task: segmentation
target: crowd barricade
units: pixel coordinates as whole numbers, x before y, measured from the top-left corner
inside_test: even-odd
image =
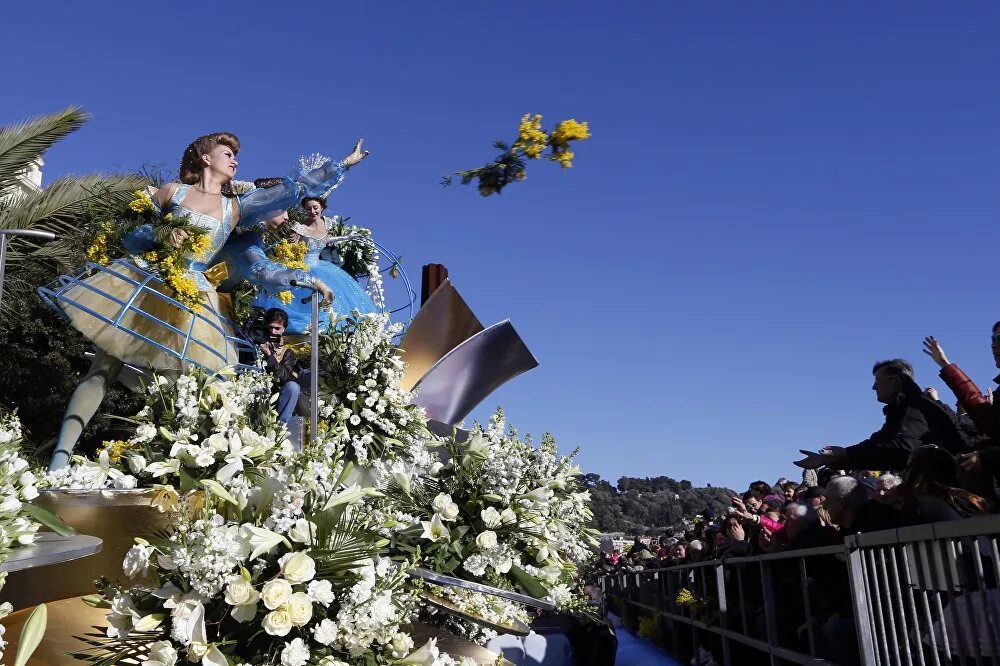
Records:
[[[708,561],[663,569],[611,573],[600,578],[606,605],[629,625],[656,639],[674,656],[694,664],[746,665],[821,664],[891,666],[923,666],[1000,664],[1000,516],[985,517],[849,536],[842,545]]]

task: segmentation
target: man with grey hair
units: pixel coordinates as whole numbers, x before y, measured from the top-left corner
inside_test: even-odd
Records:
[[[864,486],[854,476],[836,476],[826,484],[824,506],[829,513],[832,522],[839,526],[842,535],[891,529],[903,526],[905,522],[900,511],[890,506],[876,502],[869,498]]]
[[[911,452],[927,444],[935,444],[956,455],[968,449],[968,442],[953,414],[923,392],[914,380],[912,367],[906,360],[894,359],[876,363],[873,368],[874,381],[873,388],[877,401],[884,404],[885,423],[882,428],[860,443],[847,447],[829,446],[816,453],[802,451],[807,457],[794,463],[803,468],[815,468],[825,466],[854,470],[904,470]]]

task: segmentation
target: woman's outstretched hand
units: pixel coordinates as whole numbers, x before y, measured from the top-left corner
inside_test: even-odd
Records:
[[[946,356],[941,346],[933,336],[928,336],[923,340],[924,353],[931,357],[939,367],[944,368],[951,363]]]
[[[362,150],[364,139],[359,139],[356,144],[352,152],[344,159],[344,163],[349,167],[355,166],[369,155],[369,151],[365,150]]]

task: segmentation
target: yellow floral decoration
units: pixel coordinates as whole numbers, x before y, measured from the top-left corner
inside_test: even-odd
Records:
[[[305,261],[305,256],[308,250],[307,245],[303,242],[292,243],[287,240],[283,240],[272,247],[270,254],[272,258],[277,262],[288,268],[295,269],[303,269],[308,270]]]
[[[151,198],[145,190],[135,190],[133,200],[127,205],[131,210],[137,213],[141,213],[153,211],[155,207]]]

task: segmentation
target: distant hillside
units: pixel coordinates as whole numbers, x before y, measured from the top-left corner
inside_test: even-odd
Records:
[[[677,481],[667,476],[644,478],[621,477],[615,487],[595,474],[586,474],[579,479],[590,491],[596,527],[603,532],[618,532],[660,534],[667,528],[676,525],[682,518],[702,514],[710,507],[717,515],[725,514],[734,493],[729,489],[709,486],[701,488],[686,480]]]

